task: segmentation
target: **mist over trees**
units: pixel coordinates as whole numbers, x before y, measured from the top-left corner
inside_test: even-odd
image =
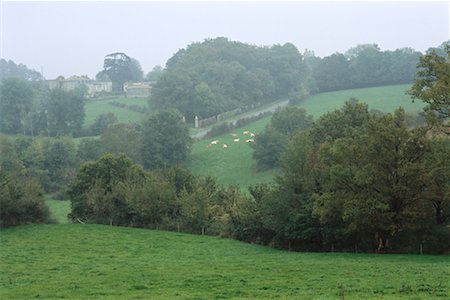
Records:
[[[307,51],[302,55],[292,44],[259,47],[219,38],[192,44],[176,53],[168,62],[165,69],[156,67],[146,77],[155,81],[151,98],[159,110],[140,123],[120,124],[112,114],[101,114],[87,131],[83,131],[85,94],[82,87],[73,91],[51,90],[25,73],[3,78],[0,87],[0,132],[22,136],[8,137],[0,134],[0,200],[7,209],[1,215],[1,227],[31,222],[48,222],[48,213],[43,203],[43,193],[67,192],[72,204],[71,221],[155,228],[224,236],[249,242],[289,249],[313,251],[337,251],[416,252],[419,247],[429,253],[442,253],[449,249],[450,175],[450,148],[448,136],[429,130],[437,119],[440,126],[448,126],[449,47],[445,44],[423,55],[409,48],[383,52],[374,44],[360,45],[344,53],[320,58]],[[259,170],[277,167],[282,171],[272,184],[262,184],[250,187],[247,195],[235,187],[221,187],[214,178],[195,176],[182,167],[188,158],[192,141],[183,118],[206,117],[237,108],[268,103],[278,99],[289,99],[294,103],[313,93],[340,89],[413,82],[416,62],[420,70],[409,93],[429,105],[426,126],[410,124],[402,107],[392,113],[370,112],[367,105],[354,99],[314,120],[303,108],[291,107],[275,112],[268,126],[255,138],[254,155]],[[128,80],[142,80],[143,73],[138,62],[122,53],[108,55],[105,70],[97,77],[114,79],[116,91]],[[83,139],[76,144],[71,137],[88,132],[99,135],[99,139]]]
[[[177,108],[191,123],[195,115],[202,118],[209,117],[225,111],[248,105],[256,105],[287,97],[292,94],[305,93],[303,85],[307,75],[307,69],[298,50],[292,44],[278,45],[264,48],[231,41],[225,38],[207,39],[201,43],[193,43],[186,48],[180,50],[167,61],[165,70],[152,89],[152,101],[160,108]]]
[[[23,64],[17,64],[11,60],[6,60],[2,58],[0,61],[0,81],[6,78],[20,78],[29,81],[38,81],[44,79],[42,74],[34,70],[27,68],[27,66]]]

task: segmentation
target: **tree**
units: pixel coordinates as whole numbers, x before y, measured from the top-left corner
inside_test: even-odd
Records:
[[[98,115],[94,121],[94,123],[90,126],[90,130],[92,135],[98,135],[102,134],[103,131],[110,126],[118,122],[118,120],[114,113],[110,112],[106,113],[105,113]]]
[[[65,137],[57,137],[59,138],[46,140],[43,145],[44,153],[44,166],[48,173],[50,178],[51,184],[50,190],[53,191],[58,190],[70,182],[75,175],[76,155],[76,149],[73,140]]]
[[[327,113],[321,116],[318,121],[313,124],[311,131],[311,135],[313,140],[316,145],[326,142],[334,142],[336,139],[350,136],[353,132],[366,124],[370,117],[368,110],[368,105],[364,103],[358,102],[358,100],[353,98],[348,101],[346,101],[343,107]]]
[[[49,210],[45,203],[42,190],[38,184],[31,180],[22,180],[12,179],[7,172],[0,168],[0,228],[15,226],[22,224],[39,223],[48,223],[50,220],[50,215]]]
[[[130,57],[124,53],[118,52],[106,55],[104,61],[104,68],[103,72],[108,76],[112,83],[112,90],[115,92],[123,92],[123,86],[125,82],[130,81],[142,81],[143,75],[142,69],[139,63],[136,59]]]
[[[19,158],[15,150],[14,146],[8,137],[0,133],[0,169],[8,173],[8,174],[17,176],[22,174],[24,170],[23,163]]]
[[[312,116],[307,114],[303,108],[292,107],[288,107],[277,111],[273,114],[269,125],[264,130],[264,131],[256,136],[255,141],[251,146],[254,150],[253,157],[257,162],[258,169],[269,169],[278,166],[280,156],[282,155],[290,138],[298,131],[305,130],[312,126],[313,122]]]
[[[142,128],[140,124],[135,124],[131,123],[127,124],[122,124],[118,123],[120,124],[115,124],[108,127],[103,131],[100,137],[101,151],[115,154],[119,154],[121,153],[126,155],[136,163],[142,163],[141,149],[142,147]]]
[[[49,130],[51,134],[55,136],[73,134],[79,132],[81,129],[84,121],[85,113],[84,109],[85,99],[74,91],[65,91],[61,89],[53,89],[51,92],[46,106]]]
[[[332,209],[340,208],[342,218],[346,225],[348,232],[356,236],[369,247],[373,247],[378,251],[384,251],[392,246],[392,243],[402,231],[415,229],[421,225],[421,219],[429,217],[431,206],[426,203],[424,195],[425,183],[422,179],[426,173],[421,162],[426,151],[428,142],[421,130],[409,131],[406,125],[403,109],[398,109],[393,115],[389,114],[378,117],[372,117],[365,128],[351,136],[335,140],[332,145],[324,146],[320,152],[321,160],[326,170],[324,185],[327,192],[322,198],[322,205],[329,209],[321,209],[322,214],[327,213]],[[337,205],[333,202],[343,200],[342,204]]]
[[[29,83],[23,79],[17,78],[5,78],[0,85],[0,132],[9,133],[13,134],[21,132],[25,135],[26,131],[25,126],[29,111],[30,112],[32,105],[33,92]]]
[[[155,82],[161,77],[163,73],[163,68],[159,65],[155,65],[152,70],[146,75],[145,79],[146,81]]]
[[[78,220],[85,221],[115,224],[128,224],[130,219],[123,194],[123,188],[119,184],[128,181],[138,183],[144,179],[145,173],[140,166],[136,165],[128,158],[124,155],[115,156],[111,154],[104,154],[99,160],[83,164],[76,175],[75,179],[70,185],[67,193],[71,201],[71,209],[70,218],[74,221]]]
[[[44,79],[41,73],[34,70],[28,69],[26,65],[20,64],[16,64],[11,60],[6,61],[5,59],[0,59],[0,81],[6,78],[19,78],[28,81],[39,81]]]
[[[287,137],[272,127],[271,126],[267,126],[264,131],[257,135],[255,139],[255,143],[251,144],[251,146],[254,150],[253,154],[253,158],[257,161],[257,165],[259,169],[263,170],[273,168],[278,166],[280,156],[286,148]]]
[[[99,159],[102,153],[102,145],[100,140],[92,138],[84,138],[80,140],[80,141],[77,148],[77,158],[82,162],[92,161],[95,160]]]
[[[189,131],[185,123],[183,122],[180,114],[173,110],[168,111],[163,111],[151,116],[148,120],[143,123],[142,133],[142,142],[141,155],[144,167],[151,169],[164,168],[180,164],[185,161],[189,152],[192,141],[189,135]]]
[[[418,65],[417,78],[411,88],[407,93],[411,95],[415,99],[420,99],[429,105],[430,109],[437,114],[438,118],[442,120],[445,126],[449,127],[448,121],[450,112],[450,43],[448,43],[444,46],[445,56],[441,56],[434,50],[421,57]]]
[[[283,134],[288,136],[293,134],[297,131],[307,129],[311,127],[313,123],[313,119],[312,115],[308,115],[305,109],[293,106],[278,110],[274,113],[271,119],[271,126],[278,131]]]

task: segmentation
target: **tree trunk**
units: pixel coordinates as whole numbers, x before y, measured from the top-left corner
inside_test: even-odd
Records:
[[[202,235],[204,235],[205,231],[205,229],[202,225],[201,231],[202,229]]]
[[[420,255],[423,255],[423,245],[424,244],[420,243]]]

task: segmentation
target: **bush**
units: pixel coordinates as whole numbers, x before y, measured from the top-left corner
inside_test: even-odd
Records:
[[[20,181],[11,179],[6,173],[0,170],[0,228],[15,226],[23,224],[38,223],[46,223],[50,222],[49,214],[49,210],[44,200],[42,190],[39,184],[34,181]]]

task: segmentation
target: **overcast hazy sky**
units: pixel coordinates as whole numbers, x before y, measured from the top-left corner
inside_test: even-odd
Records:
[[[412,47],[422,52],[431,46],[436,46],[449,38],[449,2],[272,2],[80,2],[1,2],[1,56],[39,71],[43,66],[45,78],[54,78],[59,75],[67,76],[85,74],[92,77],[102,69],[104,56],[109,53],[121,51],[139,60],[146,73],[158,64],[163,65],[179,48],[185,48],[189,43],[220,36],[247,43],[261,45],[283,44],[291,41],[301,52],[306,48],[315,51],[316,55],[323,56],[338,52],[343,52],[360,43],[376,43],[384,50],[405,47]]]

